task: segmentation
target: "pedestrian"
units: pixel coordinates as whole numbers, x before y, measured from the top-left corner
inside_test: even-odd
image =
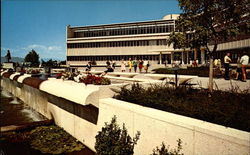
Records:
[[[124,59],[122,59],[121,64],[121,72],[125,72],[126,70],[126,61],[125,63]]]
[[[224,63],[225,73],[225,77],[224,75],[225,80],[229,80],[230,79],[229,75],[230,61],[231,63],[230,53],[227,53],[224,58]]]
[[[107,70],[104,71],[101,75],[101,76],[105,76],[108,72],[114,72],[114,69],[113,69],[111,64],[110,61],[107,61],[106,63],[107,67],[106,65]]]
[[[241,65],[242,69],[242,81],[245,82],[246,82],[246,68],[249,62],[249,57],[245,51],[244,50],[243,55],[240,60]]]
[[[242,72],[242,68],[240,60],[241,58],[242,57],[238,56],[237,61],[237,67],[236,72],[236,76],[235,80],[239,80],[239,76]],[[242,78],[242,75],[241,76]]]
[[[90,61],[89,61],[86,66],[86,70],[85,70],[87,74],[91,71],[92,66]]]
[[[134,68],[134,72],[137,72],[137,69],[138,63],[136,56],[132,63]]]
[[[111,61],[111,66],[114,70],[115,68],[116,62],[112,60]]]
[[[139,71],[141,74],[143,66],[143,62],[140,58],[139,61]]]
[[[145,70],[147,74],[148,70],[148,69],[150,65],[148,60],[147,59],[143,61],[144,70]]]
[[[128,62],[129,72],[131,72],[133,64],[132,65],[132,61],[130,57]]]

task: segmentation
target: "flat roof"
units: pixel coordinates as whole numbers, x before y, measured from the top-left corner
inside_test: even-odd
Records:
[[[101,28],[107,27],[105,28],[120,26],[129,25],[134,26],[132,25],[137,26],[139,26],[141,24],[161,24],[161,23],[163,24],[167,22],[167,21],[172,22],[176,20],[174,19],[171,19],[167,20],[155,20],[147,21],[133,22],[121,23],[105,24],[95,25],[79,26],[70,26],[69,24],[68,28],[72,29],[76,29],[83,28],[83,29],[90,28],[98,28],[103,27]]]

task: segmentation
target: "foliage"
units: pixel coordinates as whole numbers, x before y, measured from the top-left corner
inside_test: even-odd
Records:
[[[7,50],[7,53],[5,57],[6,57],[8,63],[9,61],[10,63],[11,55],[10,50]]]
[[[41,60],[41,63],[43,67],[58,67],[59,65],[58,66],[57,61],[54,60],[54,61],[51,59],[50,59],[47,61]]]
[[[181,139],[178,139],[177,141],[178,145],[177,143],[177,149],[171,150],[169,150],[169,145],[167,148],[166,146],[163,141],[163,143],[162,144],[160,149],[157,145],[156,149],[153,149],[153,154],[150,155],[183,155],[185,154],[181,153],[180,152],[182,148],[182,144],[181,146],[182,142]]]
[[[246,119],[250,117],[250,111],[246,109],[250,108],[249,100],[250,96],[250,89],[240,92],[236,89],[228,92],[217,90],[210,92],[204,89],[196,89],[181,87],[173,88],[175,87],[170,87],[166,84],[158,85],[153,85],[147,88],[143,87],[137,83],[132,85],[130,89],[126,86],[122,87],[120,91],[114,97],[114,98],[137,104],[144,106],[162,110],[186,116],[195,118],[214,123],[235,128],[246,131],[250,131],[250,123],[248,119]]]
[[[203,66],[201,67],[189,67],[186,69],[182,69],[182,68],[178,70],[178,74],[181,75],[196,75],[202,77],[207,77],[209,76],[208,67]],[[174,74],[174,71],[167,68],[159,68],[152,70],[155,71],[156,74]]]
[[[111,84],[111,83],[110,79],[103,77],[92,75],[90,74],[85,77],[80,79],[80,82],[82,82],[86,84],[87,86],[87,84],[102,85],[107,85]]]
[[[35,129],[31,131],[31,136],[30,134],[31,140],[31,144],[32,148],[39,150],[43,153],[59,154],[67,152],[79,151],[80,150],[84,147],[81,143],[74,138],[62,129],[56,126],[41,126],[43,127],[38,127]]]
[[[116,121],[116,117],[115,115],[112,119],[110,124],[105,123],[105,126],[101,129],[103,130],[99,131],[95,138],[96,138],[95,148],[97,153],[97,155],[132,155],[134,152],[134,147],[137,143],[138,139],[139,141],[140,132],[137,132],[137,133],[134,138],[131,138],[128,134],[128,132],[124,124],[122,129],[118,126]]]
[[[26,72],[28,74],[39,74],[40,72],[40,70],[38,69],[29,68],[31,69],[27,69]]]
[[[39,64],[39,56],[36,52],[36,51],[32,49],[25,57],[24,61],[26,62],[30,62],[31,64],[31,66],[38,66]]]

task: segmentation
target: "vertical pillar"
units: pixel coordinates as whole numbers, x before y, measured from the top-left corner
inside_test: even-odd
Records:
[[[205,64],[205,49],[203,48],[201,48],[201,64]]]
[[[187,64],[191,63],[189,61],[189,51],[186,51],[187,57],[186,56],[187,60]]]
[[[159,59],[159,63],[161,66],[162,62],[162,52],[160,52]]]
[[[181,54],[182,58],[182,64],[184,64],[184,51],[182,51],[182,56]]]
[[[195,47],[194,52],[194,60],[197,60],[197,49]]]
[[[171,52],[171,64],[175,63],[174,62],[174,59],[173,61],[174,57],[174,52]]]

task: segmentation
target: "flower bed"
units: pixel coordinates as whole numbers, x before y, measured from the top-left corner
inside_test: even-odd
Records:
[[[3,73],[3,75],[2,76],[6,78],[9,78],[11,74],[12,75],[14,72],[10,72],[12,71]]]
[[[24,79],[23,82],[23,83],[32,87],[35,88],[39,89],[40,84],[44,81],[46,80],[42,80],[38,78],[32,77],[28,77]]]
[[[82,82],[86,84],[87,86],[87,84],[102,85],[107,85],[111,84],[111,83],[110,79],[103,77],[93,75],[89,74],[91,75],[87,75],[87,76],[80,79],[80,82]]]
[[[238,93],[233,91],[227,92],[217,90],[210,94],[207,90],[202,90],[180,87],[176,89],[169,87],[165,85],[154,85],[148,88],[144,88],[138,84],[133,84],[131,88],[123,87],[114,98],[137,104],[178,114],[222,125],[235,128],[246,131],[250,132],[250,120],[249,122],[250,114],[250,106],[249,102],[250,94],[250,90],[246,90],[245,92]]]

